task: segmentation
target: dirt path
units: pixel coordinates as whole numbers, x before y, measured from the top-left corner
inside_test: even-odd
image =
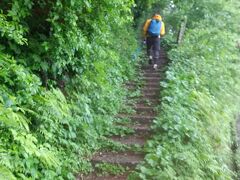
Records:
[[[126,114],[120,114],[119,117],[127,117],[133,121],[134,123],[131,128],[135,130],[134,134],[122,137],[115,136],[111,138],[114,140],[121,143],[127,145],[138,145],[143,149],[144,145],[151,135],[150,126],[154,118],[156,117],[157,113],[155,110],[156,105],[159,104],[160,86],[161,73],[160,73],[166,61],[166,55],[164,51],[161,51],[161,56],[158,62],[158,70],[154,70],[151,65],[145,65],[140,69],[142,69],[144,85],[141,90],[142,94],[138,99],[136,104],[133,107],[136,113],[132,115]],[[135,151],[126,151],[124,152],[103,152],[95,154],[92,159],[93,164],[101,163],[105,163],[118,164],[124,167],[128,167],[129,171],[122,175],[114,176],[103,176],[99,177],[94,173],[86,177],[78,177],[78,180],[126,180],[128,175],[136,166],[138,164],[144,159],[144,153],[140,153]],[[130,85],[134,88],[134,83]]]

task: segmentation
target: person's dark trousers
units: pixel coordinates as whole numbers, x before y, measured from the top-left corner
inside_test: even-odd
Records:
[[[156,64],[158,57],[159,59],[160,53],[160,37],[156,36],[158,37],[147,37],[147,54],[149,58],[149,64],[152,64],[152,59],[153,61],[153,63]],[[152,58],[149,57],[151,56]]]

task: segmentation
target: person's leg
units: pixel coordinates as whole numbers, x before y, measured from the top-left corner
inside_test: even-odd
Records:
[[[159,59],[160,55],[160,39],[161,38],[158,37],[154,38],[153,49],[153,57],[154,69],[158,68],[157,67],[157,60]]]
[[[146,40],[147,46],[147,55],[149,59],[149,64],[152,64],[153,54],[152,56],[152,51],[153,45],[152,38],[151,37],[147,37],[147,42]]]

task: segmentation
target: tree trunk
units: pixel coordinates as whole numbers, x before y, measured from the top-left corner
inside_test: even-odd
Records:
[[[185,16],[182,20],[180,27],[180,28],[177,41],[178,45],[179,43],[180,45],[183,40],[184,35],[186,28],[187,20],[187,16]]]

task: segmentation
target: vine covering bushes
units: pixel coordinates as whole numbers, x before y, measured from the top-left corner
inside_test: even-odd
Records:
[[[89,170],[89,165],[85,159],[91,151],[100,147],[101,138],[104,134],[114,130],[112,117],[118,112],[125,97],[125,92],[122,87],[123,82],[129,79],[134,74],[135,61],[132,61],[132,54],[136,47],[135,37],[131,26],[132,20],[131,8],[133,4],[132,0],[98,1],[60,0],[52,1],[42,0],[38,1],[28,0],[2,0],[0,4],[0,31],[1,35],[0,58],[0,179],[74,179],[74,173]]]
[[[230,123],[235,121],[235,115],[239,106],[239,92],[240,88],[238,80],[240,76],[239,72],[240,60],[239,50],[236,46],[236,41],[239,37],[238,19],[240,15],[237,9],[240,3],[236,1],[229,2],[217,1],[192,1],[193,5],[187,1],[172,1],[163,11],[171,30],[165,40],[169,45],[174,44],[171,40],[176,38],[177,31],[176,26],[177,23],[172,23],[174,18],[178,19],[182,17],[188,17],[187,29],[183,43],[169,52],[170,63],[166,73],[166,77],[162,84],[160,113],[154,124],[155,136],[149,141],[146,147],[148,153],[143,164],[138,167],[138,172],[132,177],[144,179],[230,179],[235,178],[232,166],[232,161]]]

